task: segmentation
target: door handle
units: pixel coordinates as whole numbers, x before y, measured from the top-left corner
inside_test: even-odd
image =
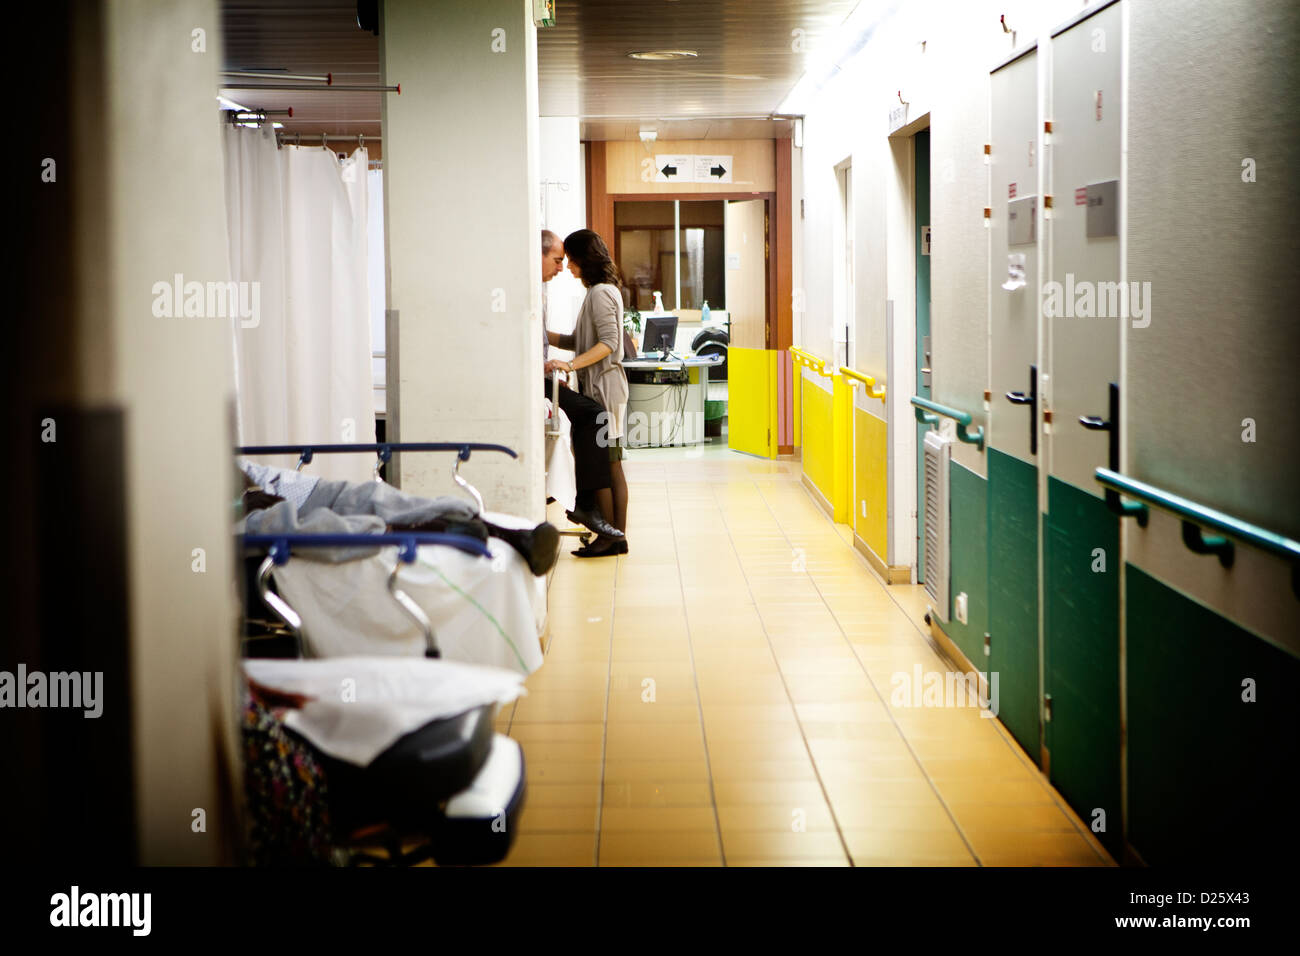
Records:
[[[1109,416],[1106,420],[1098,416],[1081,416],[1079,422],[1085,429],[1108,432],[1108,466],[1111,471],[1118,472],[1120,467],[1121,438],[1120,433],[1120,401],[1118,384],[1111,382],[1108,387],[1109,406],[1108,410]],[[1140,527],[1146,527],[1148,518],[1146,506],[1134,503],[1123,502],[1118,491],[1107,487],[1104,497],[1108,508],[1119,517],[1136,516]]]
[[[1037,455],[1038,417],[1037,406],[1038,402],[1037,389],[1037,369],[1035,365],[1029,365],[1030,388],[1028,394],[1021,391],[1010,391],[1006,393],[1007,400],[1013,404],[1030,406],[1029,424],[1030,428],[1030,451],[1032,455]]]

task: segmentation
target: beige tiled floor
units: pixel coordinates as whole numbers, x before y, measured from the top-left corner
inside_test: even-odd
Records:
[[[631,451],[626,464],[630,485],[629,556],[579,561],[566,548],[550,588],[550,642],[544,667],[527,681],[529,695],[501,713],[497,727],[522,742],[528,766],[528,797],[509,865],[817,865],[1106,865],[1111,860],[1000,725],[969,707],[904,708],[890,705],[893,674],[952,670],[925,638],[925,593],[917,586],[885,587],[853,549],[850,529],[832,524],[801,487],[796,462],[767,462],[714,448]]]

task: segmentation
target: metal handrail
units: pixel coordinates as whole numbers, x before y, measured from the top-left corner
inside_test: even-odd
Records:
[[[953,419],[957,424],[957,436],[961,442],[977,445],[982,451],[984,447],[984,428],[980,426],[970,429],[972,419],[970,413],[960,411],[919,396],[913,395],[910,401],[913,406],[916,420],[923,424],[937,425],[941,416]]]
[[[1098,467],[1095,471],[1096,480],[1105,487],[1170,513],[1181,519],[1184,544],[1196,554],[1216,554],[1225,569],[1233,564],[1235,547],[1227,535],[1291,562],[1293,591],[1300,597],[1300,541],[1292,539],[1107,468]],[[1221,534],[1205,535],[1207,528]]]
[[[884,402],[886,398],[886,391],[884,387],[876,390],[876,381],[874,377],[865,375],[846,366],[842,366],[838,369],[841,375],[850,380],[850,385],[859,382],[867,386],[867,397],[880,400]]]

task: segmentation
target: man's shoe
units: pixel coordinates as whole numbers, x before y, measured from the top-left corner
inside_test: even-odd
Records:
[[[538,577],[546,574],[555,564],[558,557],[560,536],[557,528],[548,522],[544,522],[531,529],[525,530],[503,528],[489,523],[488,527],[491,535],[507,542],[525,558],[533,574]]]
[[[586,511],[576,508],[571,511],[566,511],[566,517],[605,537],[619,539],[624,537],[623,532],[609,524],[598,511]]]
[[[599,539],[591,544],[573,552],[576,557],[583,558],[593,558],[628,554],[628,544],[625,538],[621,539]]]

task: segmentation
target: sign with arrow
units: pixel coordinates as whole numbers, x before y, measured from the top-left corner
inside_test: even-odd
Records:
[[[694,178],[697,182],[732,183],[733,155],[698,155],[693,157],[694,163]]]
[[[696,182],[693,161],[697,158],[689,155],[670,155],[656,154],[655,159],[655,182]]]

